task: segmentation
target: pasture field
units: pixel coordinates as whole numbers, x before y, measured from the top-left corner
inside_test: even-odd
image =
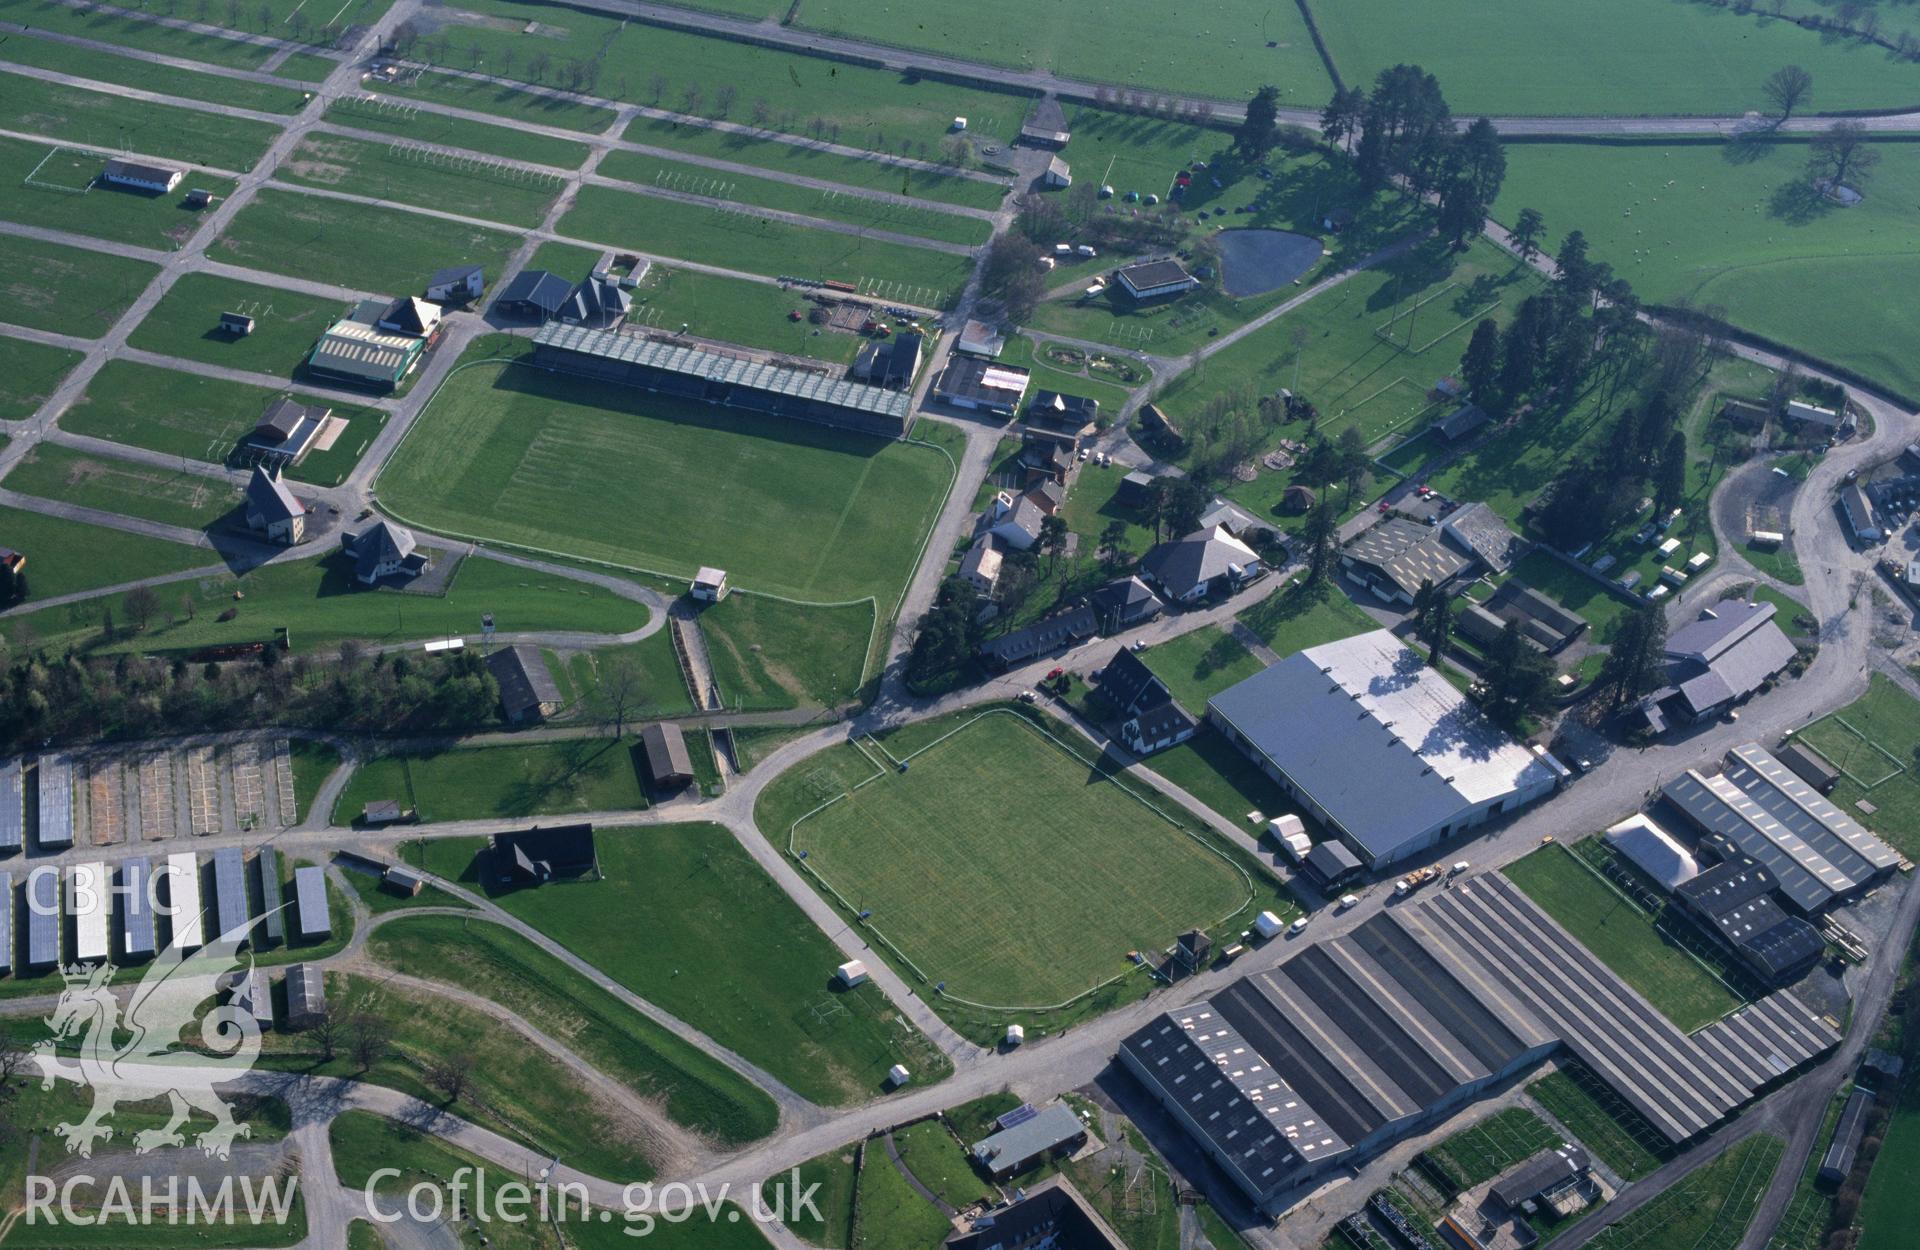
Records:
[[[338,1181],[356,1192],[378,1194],[385,1209],[402,1211],[409,1191],[416,1185],[440,1186],[464,1167],[483,1173],[490,1169],[486,1161],[419,1127],[367,1111],[346,1110],[331,1119],[326,1130]],[[552,1231],[537,1221],[517,1224],[489,1221],[489,1244],[503,1250],[549,1250]],[[350,1228],[369,1230],[368,1250],[385,1250],[374,1224],[357,1219]],[[349,1235],[348,1250],[358,1250],[362,1244]],[[374,1184],[374,1174],[381,1169],[393,1169]]]
[[[236,508],[241,494],[227,481],[177,469],[166,469],[138,462],[89,455],[49,441],[33,446],[4,478],[5,489],[192,529],[205,528]]]
[[[648,804],[637,768],[639,753],[636,744],[608,739],[577,738],[560,741],[441,750],[408,751],[379,756],[358,767],[333,807],[332,824],[352,826],[368,802],[392,798],[417,811],[423,821],[485,819],[645,808]]]
[[[655,264],[634,294],[634,306],[628,321],[674,332],[684,325],[692,335],[844,364],[850,363],[866,339],[854,334],[838,332],[791,319],[789,314],[814,306],[797,293],[763,283]],[[571,276],[573,268],[554,271]]]
[[[215,564],[220,558],[211,550],[0,505],[0,532],[7,534],[6,544],[27,556],[28,601],[66,595],[171,572]]]
[[[834,150],[818,141],[768,131],[757,133],[718,128],[675,118],[637,117],[622,134],[630,142],[782,172],[797,174],[849,186],[895,193],[943,203],[990,209],[998,206],[1010,189],[1007,182],[970,177],[889,162],[878,154],[859,156]]]
[[[813,1208],[788,1213],[783,1220],[790,1230],[809,1244],[826,1247],[850,1247],[857,1177],[854,1148],[846,1147],[816,1157],[799,1166],[798,1175],[801,1186],[818,1186]]]
[[[86,190],[109,158],[103,153],[66,149],[55,152],[55,145],[0,137],[0,218],[20,224],[73,233],[153,249],[169,250],[180,246],[197,231],[205,212],[184,207],[184,194],[156,197],[104,186]],[[224,197],[233,191],[233,182],[194,171],[192,185]],[[71,190],[65,192],[25,184],[29,174]]]
[[[1889,1120],[1884,1139],[1870,1173],[1856,1224],[1863,1230],[1858,1250],[1901,1250],[1910,1239],[1915,1220],[1920,1218],[1920,1194],[1911,1181],[1920,1165],[1920,1083],[1909,1079]]]
[[[574,281],[585,277],[598,266],[605,253],[605,249],[590,248],[556,241],[540,243],[528,261],[525,269],[543,269]]]
[[[322,120],[330,125],[391,135],[395,140],[436,145],[567,169],[575,168],[585,162],[590,150],[585,144],[555,138],[542,134],[419,110],[376,97],[345,96],[330,103]]]
[[[460,986],[533,1021],[550,1022],[562,1042],[645,1097],[660,1097],[673,1120],[714,1136],[726,1145],[738,1145],[764,1136],[776,1127],[778,1116],[774,1102],[748,1080],[624,1004],[601,987],[502,926],[459,918],[422,916],[389,923],[374,935],[371,954],[379,961],[407,973]]]
[[[1920,774],[1913,765],[1920,747],[1920,704],[1888,679],[1875,674],[1867,693],[1841,710],[1798,731],[1799,737],[1846,773],[1831,796],[1833,802],[1852,813],[1858,800],[1866,798],[1879,810],[1862,822],[1909,857],[1920,855]]]
[[[398,514],[430,528],[476,535],[681,576],[718,561],[739,585],[819,602],[888,595],[908,576],[921,539],[942,501],[952,472],[946,457],[927,449],[786,420],[676,400],[624,386],[483,361],[452,373],[379,478],[380,498]]]
[[[1576,1063],[1562,1061],[1560,1068],[1525,1087],[1546,1111],[1567,1128],[1582,1145],[1621,1177],[1633,1181],[1654,1171],[1667,1149],[1664,1139],[1601,1082]]]
[[[226,170],[249,170],[279,133],[279,128],[268,123],[175,106],[169,106],[7,74],[5,81],[12,129],[64,142],[115,150],[148,153],[174,161]],[[181,187],[201,185],[191,181]]]
[[[1276,652],[1285,657],[1303,649],[1377,629],[1380,625],[1335,585],[1304,583],[1283,588],[1242,611],[1237,619]]]
[[[386,97],[423,99],[495,115],[510,120],[521,120],[584,133],[600,133],[617,119],[613,109],[520,89],[494,82],[428,71],[411,85],[365,82],[365,88]]]
[[[129,346],[163,355],[262,373],[294,377],[321,333],[347,310],[342,300],[197,272],[182,275],[129,337]],[[219,315],[230,310],[252,316],[256,324],[250,334],[237,338],[218,330]]]
[[[881,1247],[936,1246],[949,1234],[950,1225],[943,1213],[920,1195],[886,1156],[885,1148],[869,1149],[856,1181],[854,1199],[859,1216],[858,1235],[849,1244],[861,1250],[877,1250]]]
[[[990,140],[1011,140],[1026,112],[1027,98],[658,27],[557,4],[543,8],[537,45],[520,34],[528,11],[508,0],[471,0],[437,34],[453,52],[441,59],[459,65],[477,49],[496,74],[525,81],[543,76],[549,86],[563,83],[562,67],[575,59],[594,70],[582,89],[606,97],[698,115],[719,115],[744,123],[755,118],[756,102],[764,102],[765,126],[796,134],[810,133],[816,117],[826,137],[845,145],[900,152],[904,143],[935,154],[955,115],[968,117],[971,131]],[[732,103],[723,109],[722,88],[733,87]],[[545,52],[551,64],[538,68],[532,58]]]
[[[231,222],[226,232],[207,250],[212,259],[301,278],[371,291],[396,292],[417,290],[435,268],[477,262],[496,278],[519,239],[508,233],[401,210],[328,199],[286,191],[262,190]]]
[[[167,27],[130,13],[99,9],[84,11],[53,0],[0,0],[0,20],[15,22],[30,29],[66,34],[231,68],[256,69],[273,53],[273,47],[242,42],[220,35]]]
[[[1808,143],[1786,139],[1737,144],[1699,142],[1508,145],[1509,173],[1492,216],[1510,224],[1523,207],[1541,211],[1552,239],[1576,228],[1587,234],[1593,259],[1608,261],[1647,302],[1722,306],[1731,323],[1854,370],[1907,395],[1920,395],[1920,362],[1908,347],[1920,334],[1920,311],[1898,294],[1920,284],[1920,257],[1910,245],[1920,218],[1920,144],[1886,140],[1872,145],[1882,158],[1859,204],[1846,208],[1822,197],[1806,178]]]
[[[21,420],[31,416],[82,358],[82,353],[26,340],[0,337],[0,419]]]
[[[1740,1006],[1742,1001],[1689,955],[1659,932],[1652,919],[1609,889],[1565,847],[1557,844],[1542,848],[1503,869],[1509,879],[1598,958],[1685,1032],[1703,1027]]]
[[[275,170],[277,180],[345,192],[428,208],[449,209],[470,217],[528,227],[537,226],[563,185],[559,176],[510,170],[492,166],[474,167],[472,161],[453,164],[441,158],[420,158],[388,144],[329,133],[309,133]]]
[[[1144,765],[1156,775],[1186,791],[1228,823],[1244,824],[1247,812],[1258,811],[1272,817],[1296,807],[1280,788],[1214,729],[1204,725],[1195,736],[1178,745],[1155,753]],[[1274,908],[1283,915],[1289,914],[1284,908]],[[1302,815],[1311,824],[1311,816]]]
[[[915,1073],[915,1085],[933,1084],[951,1073],[951,1064],[870,984],[842,993],[830,988],[834,970],[846,958],[744,851],[731,833],[715,824],[686,823],[599,830],[597,845],[603,879],[496,895],[496,904],[565,945],[611,978],[688,1023],[816,1102],[834,1106],[866,1101],[880,1091],[888,1066],[902,1061]],[[406,855],[443,878],[474,886],[481,839],[431,839],[407,844]]]
[[[964,1001],[1016,1010],[1069,1000],[1127,971],[1126,951],[1162,949],[1185,927],[1223,925],[1255,898],[1243,869],[1149,804],[1135,788],[1082,759],[1017,713],[990,711],[929,721],[884,743],[836,747],[828,764],[810,761],[775,784],[779,808],[838,800],[801,820],[761,819],[762,830],[778,846],[807,852],[807,869],[847,906],[870,911],[869,924],[902,962]],[[955,899],[965,899],[970,922],[952,924]],[[896,774],[893,759],[909,759],[912,771]],[[1138,867],[1145,860],[1155,864],[1149,880]]]
[[[605,186],[584,186],[556,228],[556,233],[653,254],[769,276],[787,275],[856,282],[862,290],[925,307],[936,307],[958,297],[972,266],[968,256],[789,224],[751,215],[752,209],[723,209],[636,195]]]
[[[1049,70],[1064,77],[1239,101],[1266,83],[1281,85],[1283,106],[1320,108],[1332,87],[1298,6],[1270,5],[1254,0],[1226,0],[1197,12],[1146,0],[1030,5],[1018,0],[983,0],[968,7],[913,12],[911,21],[876,21],[873,9],[854,0],[806,0],[799,10],[798,26],[1015,68]]]
[[[802,605],[763,596],[734,594],[721,603],[704,607],[699,618],[715,681],[727,706],[750,709],[782,709],[805,705],[836,706],[852,700],[860,688],[876,610],[865,602],[834,607]]]
[[[158,273],[157,266],[105,252],[57,245],[12,235],[0,235],[0,292],[6,300],[5,320],[24,326],[86,338],[98,338],[106,333]]]
[[[165,614],[140,634],[100,645],[96,631],[100,610],[111,606],[118,621],[127,619],[121,599],[101,599],[35,613],[25,619],[47,646],[85,645],[96,651],[191,651],[205,646],[271,640],[280,626],[291,626],[294,650],[313,652],[331,649],[348,638],[381,646],[475,632],[481,613],[493,612],[503,631],[565,630],[610,633],[636,628],[645,621],[638,606],[597,586],[509,566],[480,557],[466,559],[444,596],[361,590],[337,555],[264,566],[238,576],[224,572],[158,588]],[[217,554],[202,550],[185,567],[218,564]],[[137,571],[100,584],[131,580]]]
[[[289,88],[181,68],[13,33],[0,48],[1,60],[157,93],[257,111],[290,114],[298,113],[305,103],[305,93]]]
[[[1312,0],[1310,7],[1339,72],[1351,84],[1370,86],[1378,72],[1398,62],[1415,62],[1437,76],[1456,115],[1738,115],[1747,109],[1768,110],[1760,85],[1781,64],[1798,63],[1813,73],[1816,107],[1825,110],[1908,107],[1920,96],[1920,69],[1881,49],[1804,30],[1790,22],[1763,15],[1764,5],[1744,16],[1731,9],[1671,0],[1618,0],[1604,8],[1514,0],[1440,0],[1412,7],[1389,0]]]
[[[1697,1169],[1631,1213],[1605,1229],[1587,1243],[1599,1250],[1627,1250],[1654,1245],[1690,1247],[1694,1250],[1732,1250],[1741,1243],[1748,1226],[1766,1193],[1785,1146],[1779,1137],[1757,1133],[1733,1145],[1722,1155]]]
[[[1208,699],[1238,682],[1261,671],[1267,666],[1221,626],[1209,625],[1180,635],[1147,650],[1142,657],[1155,674],[1163,680],[1178,701],[1196,716],[1203,715]]]
[[[929,206],[904,204],[741,174],[629,151],[615,151],[600,164],[599,174],[636,184],[847,223],[867,228],[974,246],[985,243],[992,227],[985,219],[960,215]]]
[[[547,663],[571,706],[578,706],[590,714],[603,714],[606,710],[602,687],[603,676],[616,659],[632,669],[639,681],[640,697],[630,701],[630,714],[633,719],[691,714],[694,709],[667,631],[660,630],[635,643],[614,645],[575,653],[564,659],[554,652]]]
[[[82,396],[60,417],[62,428],[75,434],[101,438],[162,453],[219,464],[226,463],[243,436],[251,432],[268,403],[281,392],[219,378],[206,377],[124,360],[111,360],[99,371]],[[295,395],[298,401],[332,408],[334,416],[349,420],[332,449],[312,452],[286,474],[291,479],[332,486],[342,480],[388,417],[385,410],[348,408],[341,404]]]

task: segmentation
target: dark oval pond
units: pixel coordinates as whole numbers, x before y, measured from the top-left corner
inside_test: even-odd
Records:
[[[1258,295],[1289,284],[1310,270],[1322,258],[1323,246],[1318,238],[1274,229],[1254,228],[1237,228],[1221,231],[1215,237],[1221,258],[1223,291],[1234,297]]]

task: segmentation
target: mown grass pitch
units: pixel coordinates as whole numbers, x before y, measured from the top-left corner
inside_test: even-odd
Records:
[[[890,611],[953,472],[946,456],[929,449],[783,419],[675,400],[614,383],[575,378],[512,364],[469,365],[449,377],[378,480],[381,502],[412,523],[680,576],[707,564],[726,568],[737,585],[821,603],[880,596]]]
[[[951,995],[989,1005],[1042,1005],[1068,1000],[1125,970],[1128,950],[1159,951],[1189,926],[1214,927],[1246,905],[1252,892],[1242,870],[1148,805],[1132,788],[1076,755],[1020,715],[997,709],[965,721],[909,758],[909,770],[901,774],[871,745],[863,748],[887,765],[874,780],[796,825],[792,848],[807,853],[807,866],[855,908],[871,911],[870,924]],[[844,746],[839,765],[861,747]]]

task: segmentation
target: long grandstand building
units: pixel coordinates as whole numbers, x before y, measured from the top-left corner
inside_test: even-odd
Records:
[[[1122,1042],[1119,1061],[1254,1201],[1275,1212],[1318,1185],[1332,1169],[1354,1166],[1419,1129],[1432,1126],[1490,1089],[1557,1053],[1576,1059],[1661,1135],[1676,1145],[1705,1132],[1775,1082],[1839,1044],[1839,1034],[1788,992],[1772,994],[1689,1036],[1676,1028],[1502,876],[1493,872],[1467,880],[1431,900],[1372,917],[1350,934],[1309,946],[1271,970],[1253,973],[1207,999],[1165,1013]]]
[[[891,438],[903,437],[910,425],[911,395],[857,382],[838,375],[639,336],[550,322],[533,335],[535,363],[552,369],[608,380],[685,399],[764,413]]]

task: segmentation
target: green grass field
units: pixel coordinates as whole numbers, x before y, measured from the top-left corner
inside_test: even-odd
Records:
[[[914,196],[923,199],[982,208],[996,208],[1008,192],[1008,184],[891,163],[877,157],[858,157],[832,150],[817,143],[775,134],[757,135],[670,119],[639,117],[628,126],[622,136],[632,142],[835,182],[845,185]]]
[[[684,325],[692,335],[843,364],[850,363],[866,339],[858,335],[838,332],[791,319],[789,314],[814,307],[796,293],[763,283],[654,264],[636,292],[628,322],[676,332]]]
[[[1783,1153],[1783,1143],[1775,1136],[1755,1134],[1729,1148],[1724,1154],[1691,1173],[1586,1243],[1598,1250],[1627,1250],[1655,1245],[1689,1247],[1693,1250],[1732,1250],[1740,1244]]]
[[[364,85],[383,96],[428,100],[495,115],[511,121],[525,121],[587,133],[599,133],[607,129],[618,116],[611,110],[593,105],[537,94],[484,80],[469,79],[428,71],[415,83],[406,86],[371,82]]]
[[[1886,677],[1875,674],[1867,693],[1847,707],[1800,730],[1797,736],[1846,772],[1831,796],[1833,801],[1910,857],[1920,854],[1920,776],[1915,770],[1916,751],[1920,749],[1920,705]],[[1864,797],[1878,809],[1870,818],[1858,812],[1855,804]]]
[[[1912,1183],[1916,1166],[1920,1166],[1920,1084],[1909,1079],[1888,1123],[1887,1130],[1870,1174],[1856,1224],[1862,1231],[1858,1250],[1900,1250],[1910,1242],[1915,1219],[1920,1219],[1920,1193]]]
[[[122,151],[136,151],[193,165],[243,171],[251,168],[278,134],[278,127],[263,122],[144,101],[11,75],[5,81],[14,130],[65,142]]]
[[[81,353],[25,340],[0,337],[0,419],[21,420],[31,416],[82,358]]]
[[[985,243],[992,225],[982,218],[963,216],[931,207],[904,204],[751,176],[629,151],[615,151],[601,163],[598,173],[627,182],[722,200],[936,240],[973,245]]]
[[[306,102],[306,93],[289,88],[197,71],[11,33],[4,44],[2,60],[158,93],[255,111],[291,114],[299,112]]]
[[[1683,1031],[1691,1031],[1710,1023],[1742,1004],[1734,993],[1656,929],[1652,920],[1611,890],[1560,844],[1543,847],[1504,869],[1508,878],[1597,957]]]
[[[924,448],[662,397],[617,384],[564,377],[516,366],[475,364],[451,375],[379,478],[380,498],[397,514],[424,525],[687,576],[702,564],[725,566],[737,585],[823,602],[889,594],[906,578],[921,538],[943,498],[952,471],[945,457]]]
[[[563,184],[558,176],[473,167],[474,162],[453,163],[404,155],[391,144],[330,133],[309,133],[275,169],[275,177],[283,182],[324,188],[429,208],[449,210],[480,219],[530,227],[538,225]]]
[[[259,568],[237,578],[226,572],[159,589],[165,614],[141,633],[102,646],[96,632],[101,610],[110,606],[119,621],[126,620],[122,600],[106,599],[30,614],[24,618],[47,647],[79,646],[108,651],[189,651],[212,645],[270,640],[278,627],[289,626],[295,651],[330,650],[347,638],[385,645],[478,632],[481,615],[491,611],[504,631],[555,629],[615,633],[638,627],[643,621],[639,607],[596,586],[476,558],[467,559],[443,597],[361,590],[340,558],[325,557]],[[157,561],[151,569],[116,567],[117,576],[93,584],[113,584],[169,567]],[[182,568],[218,564],[216,553],[195,548]],[[37,561],[29,566],[30,581],[43,570]],[[188,617],[182,601],[191,598],[194,614]]]
[[[101,368],[81,398],[60,417],[63,430],[209,463],[226,463],[278,392],[220,378],[213,378],[115,359]],[[342,481],[388,417],[384,409],[348,407],[295,394],[296,400],[331,408],[334,416],[347,419],[348,426],[331,449],[312,452],[286,475],[292,479],[329,485]]]
[[[1197,798],[1225,821],[1257,834],[1262,831],[1247,825],[1246,814],[1257,811],[1270,818],[1297,808],[1279,787],[1227,741],[1217,730],[1204,726],[1194,737],[1176,746],[1157,752],[1146,761],[1146,768]]]
[[[327,1124],[327,1134],[339,1184],[361,1195],[372,1195],[367,1214],[404,1212],[409,1191],[419,1184],[441,1190],[462,1168],[497,1176],[495,1166],[418,1127],[364,1111],[344,1111]],[[504,1250],[548,1250],[557,1245],[551,1228],[536,1219],[515,1223],[493,1218],[485,1226],[489,1246]],[[348,1250],[360,1250],[361,1244],[352,1237],[357,1230],[367,1230],[366,1250],[385,1250],[374,1223],[357,1219],[349,1228]],[[374,1184],[374,1172],[391,1168],[399,1174],[384,1176]]]
[[[160,574],[219,563],[219,556],[213,551],[9,507],[0,507],[0,543],[27,555],[28,601],[70,594]]]
[[[798,1175],[800,1186],[817,1186],[812,1207],[820,1213],[818,1218],[808,1209],[792,1212],[785,1221],[790,1230],[809,1243],[821,1247],[841,1248],[851,1245],[856,1180],[854,1147],[847,1147],[819,1156],[799,1166]]]
[[[886,1155],[883,1145],[874,1142],[867,1151],[856,1184],[855,1198],[859,1216],[854,1238],[849,1243],[851,1250],[889,1250],[893,1247],[937,1246],[949,1233],[950,1225],[942,1213],[913,1189]]]
[[[1427,1159],[1449,1178],[1457,1190],[1464,1190],[1489,1179],[1536,1153],[1560,1145],[1559,1135],[1539,1116],[1525,1107],[1509,1107],[1450,1137],[1425,1152]]]
[[[495,276],[519,240],[503,232],[403,211],[267,189],[248,204],[209,251],[214,260],[385,294],[417,290],[434,269],[477,262]]]
[[[0,291],[7,299],[6,319],[16,324],[86,338],[103,336],[159,272],[154,265],[104,252],[57,245],[0,234]]]
[[[730,211],[633,194],[602,186],[585,186],[555,229],[560,235],[768,276],[789,275],[856,282],[863,289],[925,307],[937,307],[957,296],[971,267],[967,256],[794,225],[751,215],[749,210]]]
[[[567,169],[578,168],[586,159],[590,150],[585,144],[557,139],[546,135],[393,105],[377,97],[347,96],[331,102],[324,116],[326,124],[386,134],[398,141],[436,145]]]
[[[1584,6],[1531,3],[1527,0],[1443,0],[1411,7],[1388,0],[1312,0],[1310,7],[1335,62],[1348,83],[1369,86],[1379,71],[1399,62],[1413,61],[1437,75],[1456,114],[1731,115],[1768,107],[1760,85],[1781,64],[1798,63],[1814,73],[1816,108],[1833,109],[1909,106],[1920,89],[1920,70],[1883,50],[1801,29],[1792,23],[1764,16],[1764,5],[1745,16],[1726,8],[1664,0],[1620,0],[1601,12]],[[1803,14],[1816,6],[1795,4],[1790,11]]]
[[[196,232],[204,218],[203,211],[185,208],[184,195],[153,196],[107,187],[86,190],[109,158],[104,154],[73,149],[54,150],[54,145],[0,137],[0,219],[159,250],[178,248]],[[231,194],[233,182],[194,172],[192,185],[220,196]],[[70,190],[60,191],[24,183],[30,175]]]
[[[1664,1140],[1592,1075],[1575,1066],[1550,1073],[1525,1087],[1529,1094],[1580,1141],[1589,1151],[1621,1177],[1631,1180],[1647,1175],[1659,1165],[1662,1156],[1649,1147],[1658,1139],[1664,1150]]]
[[[495,898],[500,906],[564,944],[613,979],[753,1062],[808,1098],[834,1105],[867,1100],[880,1090],[888,1066],[905,1062],[919,1084],[934,1083],[952,1072],[947,1060],[871,984],[843,994],[829,988],[834,969],[846,958],[754,862],[724,828],[708,824],[674,824],[598,831],[598,855],[605,880],[515,891]],[[439,875],[472,884],[479,839],[437,840],[408,844],[411,860],[425,847],[425,866]]]
[[[998,1193],[975,1173],[965,1149],[939,1120],[925,1120],[894,1131],[893,1136],[902,1161],[918,1180],[949,1205],[962,1210],[977,1202],[994,1200]]]
[[[1226,0],[1197,13],[1145,0],[1032,6],[1016,0],[985,0],[968,8],[916,12],[911,22],[876,21],[873,10],[852,0],[810,0],[800,9],[800,26],[988,63],[1050,70],[1065,77],[1238,100],[1267,83],[1282,84],[1282,105],[1319,108],[1332,89],[1298,6],[1261,4],[1255,0]]]
[[[791,835],[793,847],[808,853],[807,866],[850,906],[872,912],[869,923],[931,982],[945,982],[949,994],[987,1006],[1032,1007],[1065,1001],[1126,970],[1129,949],[1159,950],[1187,926],[1218,926],[1244,909],[1254,894],[1240,867],[1151,807],[1131,786],[1113,780],[1015,714],[945,717],[885,745],[888,755],[851,745],[836,749],[829,768],[808,761],[774,788],[805,793],[818,805],[844,792],[848,796],[799,823]],[[779,847],[788,846],[787,826],[762,820],[762,829]],[[954,899],[966,899],[969,924],[950,924]],[[911,753],[912,772],[897,776],[886,760]],[[1155,863],[1150,890],[1136,870],[1139,855]],[[879,771],[876,781],[849,793],[843,788]],[[932,745],[932,733],[953,735]]]
[[[1034,340],[1022,335],[1009,336],[998,359],[1003,364],[1030,369],[1031,373],[1029,396],[1041,388],[1067,395],[1085,397],[1098,401],[1105,416],[1115,417],[1129,396],[1131,387],[1104,381],[1099,372],[1086,367],[1074,371],[1049,363],[1050,358],[1042,352],[1037,352]],[[1107,357],[1139,376],[1142,384],[1151,379],[1151,370],[1136,361]],[[1056,350],[1082,350],[1075,348],[1069,349],[1055,344]],[[1122,474],[1109,475],[1116,481]],[[1078,489],[1085,489],[1084,479]]]
[[[421,916],[388,923],[374,934],[370,950],[376,959],[406,973],[459,986],[541,1025],[573,1050],[644,1097],[661,1099],[669,1116],[732,1147],[763,1137],[777,1126],[778,1112],[771,1098],[741,1076],[614,998],[611,994],[502,926],[447,916]]]
[[[1196,715],[1201,715],[1209,699],[1232,685],[1263,670],[1266,665],[1223,628],[1210,625],[1183,634],[1149,649],[1142,657],[1184,706]]]
[[[1894,294],[1920,282],[1920,258],[1910,246],[1920,215],[1920,145],[1890,140],[1873,145],[1882,158],[1860,204],[1845,208],[1819,197],[1806,178],[1808,145],[1800,141],[1746,143],[1656,143],[1510,144],[1508,177],[1492,215],[1509,224],[1523,207],[1540,210],[1553,239],[1574,228],[1586,233],[1594,259],[1607,261],[1649,302],[1722,306],[1731,323],[1850,368],[1909,395],[1920,394],[1920,365],[1902,345],[1920,334],[1920,312]],[[1912,67],[1916,91],[1920,95],[1920,67]]]
[[[644,808],[647,804],[637,769],[642,766],[636,744],[608,739],[583,739],[384,755],[359,766],[334,805],[332,824],[353,825],[367,803],[392,798],[416,810],[423,821],[485,819]]]
[[[1337,586],[1301,584],[1284,587],[1244,610],[1237,619],[1282,656],[1381,627]]]
[[[169,356],[269,374],[295,375],[321,333],[346,311],[341,300],[201,273],[183,274],[130,335],[129,346]],[[253,316],[256,325],[250,334],[237,338],[218,330],[219,315],[230,310]]]
[[[851,700],[860,686],[876,612],[866,602],[838,607],[804,606],[761,596],[736,594],[703,609],[699,619],[716,683],[729,707],[773,709],[812,704],[831,707]]]
[[[274,50],[268,46],[245,43],[219,35],[165,27],[130,13],[98,10],[84,11],[47,0],[0,0],[0,19],[19,23],[27,28],[77,36],[231,68],[256,69]]]
[[[203,529],[236,509],[241,493],[227,482],[195,473],[86,454],[44,441],[34,446],[3,480],[6,489],[193,529]]]

